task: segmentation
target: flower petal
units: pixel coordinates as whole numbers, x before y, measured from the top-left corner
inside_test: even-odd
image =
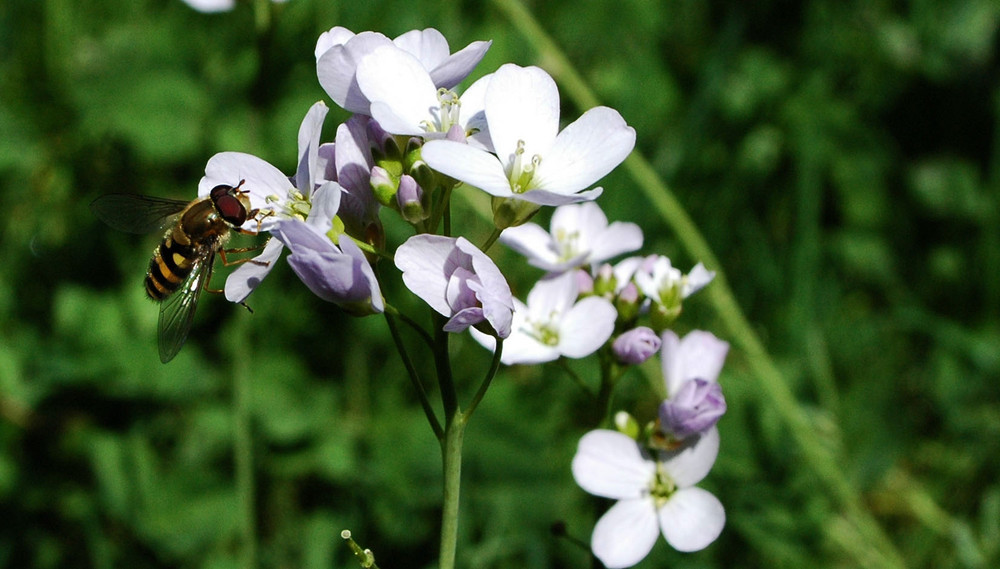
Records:
[[[664,470],[680,488],[690,487],[698,483],[706,476],[713,466],[718,455],[720,444],[720,439],[717,427],[713,427],[695,439],[688,441],[677,450],[659,453],[659,459]]]
[[[452,89],[468,76],[476,66],[480,62],[493,41],[474,41],[460,51],[453,54],[433,68],[429,68],[432,80],[437,87],[442,88]]]
[[[271,239],[267,243],[260,255],[247,262],[243,263],[238,267],[227,277],[224,288],[225,298],[231,302],[239,303],[244,301],[255,289],[274,267],[284,247],[281,241],[277,239]]]
[[[369,114],[369,102],[358,85],[356,77],[356,70],[362,58],[382,45],[391,45],[391,40],[378,32],[361,32],[342,45],[335,45],[324,52],[317,60],[317,74],[321,85],[334,102],[346,110],[357,113]]]
[[[619,501],[600,518],[595,526],[591,540],[593,554],[609,569],[623,569],[637,564],[647,556],[655,544],[659,533],[656,511],[652,500],[647,498]]]
[[[673,331],[663,332],[661,353],[663,374],[668,396],[673,396],[685,381],[697,378],[716,382],[729,348],[729,344],[719,339],[709,332],[696,330],[688,333],[681,341]]]
[[[558,132],[559,110],[559,97],[555,82],[545,71],[537,67],[523,68],[513,64],[504,64],[494,73],[485,96],[485,110],[493,145],[502,163],[508,166],[520,140],[524,142],[524,149],[527,159],[537,154],[545,157]]]
[[[422,148],[421,155],[430,167],[437,171],[498,197],[510,197],[514,195],[502,165],[494,155],[469,145],[449,140],[435,140],[427,142]]]
[[[645,455],[635,440],[617,431],[598,429],[586,433],[580,440],[577,451],[572,461],[572,472],[575,480],[582,489],[593,495],[615,499],[635,499],[647,496],[650,484],[655,476],[655,463]]]
[[[312,192],[314,183],[321,174],[318,170],[318,149],[323,123],[329,109],[324,102],[319,101],[310,108],[303,120],[298,131],[298,148],[299,164],[296,172],[295,181],[295,187],[308,196]]]
[[[452,316],[451,309],[445,296],[448,280],[445,268],[448,264],[454,248],[454,239],[443,236],[424,234],[412,236],[399,246],[394,256],[396,266],[403,273],[402,277],[406,287],[439,313],[445,316]]]
[[[592,246],[589,261],[592,264],[600,263],[618,255],[640,249],[643,244],[643,234],[641,229],[637,224],[628,222],[614,222],[609,225]]]
[[[606,107],[597,107],[587,111],[578,119],[566,127],[558,136],[547,153],[543,154],[543,158],[532,180],[532,187],[537,187],[558,194],[573,194],[596,182],[621,163],[633,149],[636,135],[634,129],[628,126],[618,112]]]
[[[725,524],[725,510],[720,501],[711,493],[700,488],[692,487],[681,489],[671,496],[665,505],[659,509],[658,515],[660,528],[667,542],[679,552],[692,552],[702,550],[717,539]]]
[[[422,135],[426,131],[421,125],[422,121],[435,121],[433,113],[440,106],[436,89],[428,73],[418,59],[395,45],[380,47],[362,59],[357,68],[357,81],[362,91],[371,103],[371,116],[389,133],[400,135]]]
[[[411,30],[393,39],[394,45],[416,58],[424,69],[430,70],[436,67],[449,56],[450,50],[447,40],[441,32],[433,28],[427,28],[423,30]]]
[[[499,238],[500,242],[526,257],[530,264],[548,270],[559,262],[559,257],[553,242],[552,236],[536,223],[526,223],[519,226],[505,229]]]
[[[559,330],[559,349],[562,354],[571,358],[580,358],[588,356],[598,350],[611,336],[617,316],[617,311],[609,301],[601,297],[592,296],[583,299],[576,303],[563,317]],[[571,273],[565,273],[575,281],[576,277]]]

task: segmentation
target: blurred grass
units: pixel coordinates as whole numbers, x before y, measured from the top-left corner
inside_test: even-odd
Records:
[[[139,282],[156,238],[138,240],[109,231],[90,216],[85,204],[101,193],[123,189],[190,198],[208,157],[220,150],[250,151],[291,172],[298,124],[310,103],[326,97],[315,80],[313,45],[319,33],[335,25],[396,35],[412,28],[439,27],[455,48],[477,39],[495,40],[477,76],[507,61],[551,68],[557,63],[531,45],[501,10],[481,3],[288,1],[263,19],[248,4],[222,15],[197,14],[178,1],[14,1],[0,5],[0,259],[0,509],[9,521],[0,532],[0,567],[244,567],[249,530],[260,567],[348,567],[352,562],[338,535],[347,526],[384,568],[430,566],[435,560],[440,467],[436,446],[380,319],[354,320],[314,298],[281,266],[252,298],[253,315],[206,297],[190,342],[168,367],[156,361],[154,306],[143,299]],[[862,509],[882,526],[909,567],[992,567],[1000,564],[1000,284],[997,5],[989,0],[885,2],[632,2],[536,2],[528,7],[602,103],[620,109],[639,136],[637,148],[672,191],[716,255],[742,310],[791,390],[808,436],[832,456]],[[547,533],[552,521],[566,520],[570,533],[586,539],[596,514],[569,474],[568,463],[587,424],[579,391],[554,367],[509,368],[497,379],[467,433],[461,564],[478,567],[579,567],[587,554]],[[720,540],[704,552],[684,556],[659,543],[642,567],[872,567],[870,541],[829,492],[753,371],[751,353],[733,351],[722,379],[730,403],[719,462],[705,483],[726,505],[729,522]],[[697,260],[622,168],[606,178],[601,203],[611,218],[637,221],[647,234],[645,252],[665,252],[686,268]],[[691,301],[681,325],[727,335],[708,291]],[[459,373],[473,390],[490,355],[468,341],[455,341]],[[620,406],[650,413],[655,404],[636,373],[621,386]],[[522,296],[537,274],[526,270],[509,277]],[[564,119],[584,110],[563,86]],[[346,116],[333,108],[326,133]],[[515,267],[514,255],[501,254],[501,267]]]

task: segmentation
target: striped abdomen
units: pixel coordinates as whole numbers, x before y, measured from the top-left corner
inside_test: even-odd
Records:
[[[173,237],[174,232],[170,232],[156,249],[150,263],[145,282],[145,288],[149,297],[159,302],[178,289],[191,272],[194,265],[199,259],[198,253],[190,246],[181,245]]]

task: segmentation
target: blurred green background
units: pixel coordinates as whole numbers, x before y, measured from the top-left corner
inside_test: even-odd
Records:
[[[334,25],[388,34],[436,26],[456,49],[476,39],[495,42],[474,78],[507,63],[548,65],[500,2],[290,0],[287,4],[240,4],[231,13],[200,14],[178,0],[5,0],[0,12],[0,568],[356,568],[338,533],[348,527],[385,569],[435,565],[441,468],[438,450],[381,319],[353,319],[309,294],[283,262],[251,299],[252,315],[211,295],[203,299],[191,338],[175,361],[161,366],[156,355],[156,307],[143,297],[141,281],[156,239],[118,234],[93,218],[86,205],[99,194],[120,190],[191,199],[209,156],[224,149],[251,152],[292,173],[298,124],[311,103],[326,97],[315,78],[314,42]],[[719,540],[703,552],[679,555],[661,541],[641,567],[874,567],[882,564],[868,531],[835,495],[848,495],[881,526],[908,567],[996,567],[1000,565],[1000,183],[998,36],[1000,5],[993,0],[597,1],[547,0],[528,7],[604,103],[618,109],[638,132],[637,148],[675,193],[718,256],[742,309],[791,388],[812,439],[834,458],[837,472],[819,471],[735,345],[721,379],[729,402],[718,464],[703,484],[727,506],[728,524]],[[595,424],[580,391],[554,366],[503,370],[469,428],[463,492],[461,567],[588,567],[587,552],[548,531],[557,520],[585,541],[601,509],[574,484],[568,467],[579,436]],[[685,270],[696,262],[622,168],[607,178],[601,204],[611,219],[636,221],[647,235],[643,253],[667,253]],[[657,403],[648,383],[658,381],[657,364],[624,380],[619,404],[649,420]],[[453,342],[462,388],[471,393],[489,360],[486,352],[465,338]],[[705,293],[690,300],[679,329],[706,328],[729,339]],[[520,296],[539,275],[510,253],[494,250]],[[327,120],[326,140],[347,114],[334,107]],[[580,115],[564,91],[564,121]],[[384,215],[397,244],[407,232]],[[391,276],[386,295],[400,299],[398,278]],[[596,382],[596,368],[576,366],[584,377]],[[456,207],[483,208],[475,198]]]

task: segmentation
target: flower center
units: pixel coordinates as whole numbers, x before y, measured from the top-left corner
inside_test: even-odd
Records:
[[[535,172],[541,161],[541,155],[532,155],[529,161],[525,161],[525,142],[519,139],[511,164],[509,176],[512,192],[516,194],[523,193],[531,189],[530,184]]]
[[[559,249],[559,260],[564,262],[573,259],[581,253],[579,245],[580,231],[568,231],[564,229],[558,229],[555,236],[555,240]]]
[[[309,197],[305,195],[297,189],[293,187],[288,190],[285,198],[283,199],[277,194],[272,194],[266,197],[266,203],[273,204],[272,209],[279,217],[299,219],[303,221],[307,218],[311,210],[311,202]]]
[[[525,332],[542,344],[548,346],[557,346],[559,343],[559,334],[558,327],[553,324],[557,321],[557,313],[553,312],[548,321],[538,322],[528,320]]]
[[[677,490],[676,484],[667,473],[663,471],[662,464],[658,462],[656,466],[656,472],[654,478],[650,481],[649,494],[654,500],[657,508],[662,507]]]
[[[447,133],[452,126],[460,123],[460,116],[461,102],[459,96],[454,92],[444,88],[440,88],[437,93],[437,97],[439,105],[437,109],[431,109],[431,113],[436,115],[434,121],[426,120],[421,122],[421,126],[429,133],[436,132]]]

